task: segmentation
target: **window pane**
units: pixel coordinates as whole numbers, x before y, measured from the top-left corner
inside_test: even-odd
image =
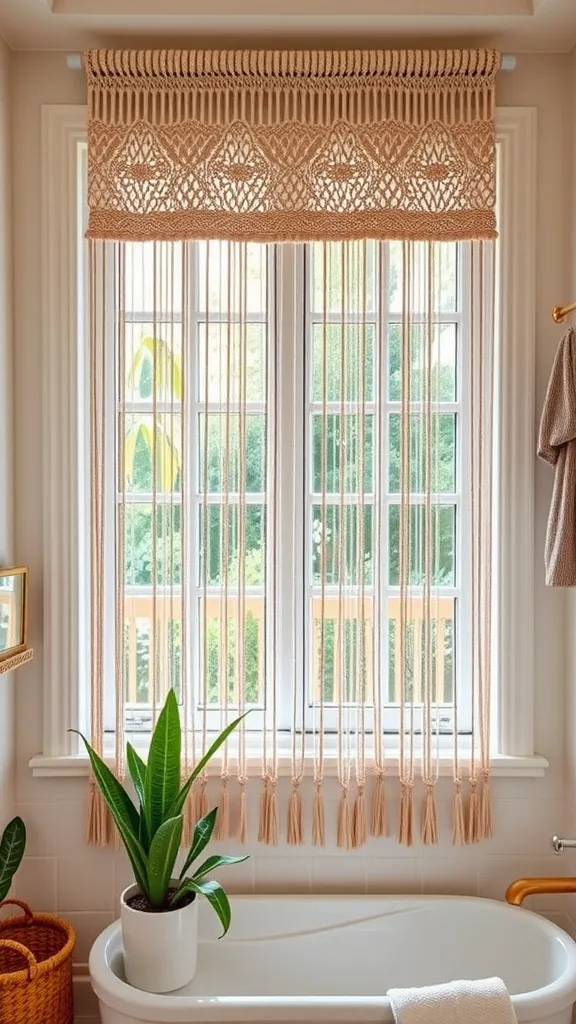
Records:
[[[127,492],[167,494],[181,492],[182,443],[182,427],[180,414],[168,413],[158,413],[154,416],[147,413],[130,413],[125,418],[125,448],[124,452],[125,472],[125,488]]]
[[[199,364],[198,369],[198,393],[200,402],[206,401],[206,389],[208,401],[222,404],[246,402],[264,402],[266,398],[266,324],[247,323],[245,333],[239,324],[221,323],[210,323],[208,330],[208,373],[206,381],[206,324],[199,324],[198,337]]]
[[[201,671],[201,678],[206,680],[207,693],[200,695],[199,706],[223,707],[226,703],[238,706],[240,693],[239,682],[244,679],[244,704],[263,707],[265,668],[265,601],[263,597],[247,597],[244,602],[243,614],[238,597],[228,596],[226,606],[220,597],[212,597],[199,601],[199,620],[202,624],[201,633],[201,664],[207,657],[207,672]]]
[[[388,600],[388,689],[387,698],[390,703],[399,703],[402,696],[402,683],[403,679],[405,700],[420,703],[424,702],[423,682],[426,678],[426,665],[431,663],[431,701],[441,703],[451,703],[454,699],[455,637],[455,618],[456,602],[454,598],[440,598],[432,601],[429,621],[425,620],[423,600],[411,596],[408,608],[404,643],[401,642],[401,608],[399,599],[393,598]]]
[[[266,414],[252,413],[245,415],[242,427],[240,414],[209,413],[199,415],[198,462],[198,491],[203,494],[206,480],[206,493],[239,493],[242,480],[246,493],[260,493],[265,491],[266,465]],[[208,422],[208,443],[206,449],[206,422]],[[241,438],[241,428],[245,433]]]
[[[373,488],[374,444],[374,415],[365,415],[363,420],[358,414],[328,414],[325,418],[319,414],[313,416],[313,489],[315,493],[338,494],[341,490],[345,493],[370,493]],[[326,471],[325,487],[322,480],[324,459]],[[363,439],[364,461],[362,466],[360,456]]]
[[[125,510],[125,585],[129,587],[164,586],[173,586],[181,583],[181,568],[182,552],[181,545],[182,513],[180,505],[170,505],[134,504],[127,503]]]
[[[440,312],[452,312],[457,309],[458,279],[458,245],[454,243],[437,243],[436,268],[437,281],[436,288],[440,290]]]
[[[177,697],[181,701],[182,615],[181,599],[173,595],[165,598],[157,595],[154,602],[151,595],[126,595],[124,602],[124,658],[126,697],[128,704],[145,704],[152,701],[154,686],[152,657],[156,659],[156,691],[163,695],[170,686],[175,689]]]
[[[151,322],[132,322],[128,321],[125,326],[125,373],[126,381],[125,396],[128,403],[145,403],[148,407],[154,402],[167,403],[174,407],[181,404],[183,395],[182,378],[182,324],[172,322],[153,325]],[[154,379],[157,385],[154,391]]]
[[[453,586],[455,581],[456,532],[456,507],[451,505],[432,506],[430,513],[430,531],[427,530],[426,511],[424,505],[412,505],[409,512],[408,521],[410,556],[409,573],[409,585],[415,587],[423,586],[426,580],[427,558],[430,557],[431,573],[431,582],[433,586]],[[388,542],[389,564],[389,582],[391,586],[400,586],[400,505],[390,505],[389,510],[389,529]]]
[[[441,402],[452,402],[456,400],[457,373],[456,359],[457,355],[457,328],[455,323],[434,324],[433,330],[431,375],[428,383],[428,368],[426,364],[428,339],[423,325],[413,325],[411,329],[410,358],[410,401],[423,401],[427,399],[427,388],[430,387],[430,396],[432,401]],[[402,330],[400,324],[390,324],[388,339],[388,350],[389,400],[394,401],[402,401]]]
[[[371,240],[366,242],[330,243],[314,243],[307,248],[311,255],[311,310],[316,313],[325,311],[342,316],[345,310],[352,314],[375,310],[377,253],[377,244]]]
[[[433,414],[431,421],[432,427],[431,445],[430,492],[449,493],[455,491],[456,481],[456,460],[457,454],[456,441],[457,419],[456,414]],[[427,427],[426,417],[419,414],[411,414],[409,423],[410,492],[423,493],[427,490],[426,484],[427,460]],[[399,493],[401,483],[401,415],[394,413],[389,416],[389,489],[391,493]]]
[[[236,586],[239,582],[239,571],[246,586],[263,586],[265,582],[265,540],[266,522],[264,505],[252,504],[245,507],[243,515],[238,505],[230,505],[227,510],[223,504],[212,504],[200,511],[199,534],[200,568],[199,585],[203,587],[205,554],[207,569],[207,582],[209,586],[221,585]],[[245,564],[240,565],[241,530],[244,532]],[[203,528],[204,516],[208,527],[205,539]]]
[[[125,309],[140,313],[151,313],[154,309],[158,312],[169,310],[181,312],[184,286],[184,279],[182,275],[182,256],[184,243],[154,242],[137,243],[127,242],[125,246]]]
[[[434,271],[432,301],[434,312],[454,312],[457,307],[457,273],[458,251],[457,243],[434,243],[433,267]],[[429,307],[429,283],[428,278],[429,266],[428,243],[413,243],[412,273],[410,284],[409,307],[414,314],[427,315]],[[402,313],[405,301],[403,275],[404,263],[404,244],[399,241],[389,242],[389,273],[388,278],[390,311],[394,314]]]
[[[264,314],[267,308],[267,276],[268,246],[255,243],[242,244],[220,241],[198,242],[197,309],[205,313],[208,299],[208,309],[210,314],[221,315],[230,313],[238,316],[242,308],[249,314]],[[241,269],[244,265],[244,250],[246,254],[246,271],[245,278]],[[209,252],[207,277],[207,251]]]
[[[374,401],[374,382],[375,326],[368,324],[330,324],[325,327],[320,324],[315,324],[312,329],[312,397],[314,402],[339,402],[343,400],[351,402]]]
[[[366,506],[362,517],[360,508],[356,505],[346,505],[341,512],[339,505],[328,505],[323,515],[322,505],[314,505],[312,511],[311,536],[312,570],[313,585],[320,586],[323,575],[326,586],[337,585],[341,582],[343,586],[359,586],[362,576],[366,585],[371,585],[373,581],[373,509],[371,505]],[[340,530],[341,521],[344,526]]]
[[[312,600],[312,692],[309,699],[313,705],[319,704],[322,699],[328,704],[341,701],[373,705],[373,598],[367,594],[362,602],[356,598],[347,599],[341,609],[338,596],[327,595],[323,600],[315,596]]]

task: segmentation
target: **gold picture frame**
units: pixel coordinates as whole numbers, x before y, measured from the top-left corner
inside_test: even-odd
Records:
[[[28,577],[28,568],[21,566],[0,568],[0,673],[16,667],[33,657],[27,642]]]

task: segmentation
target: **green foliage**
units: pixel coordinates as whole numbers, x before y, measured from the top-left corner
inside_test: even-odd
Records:
[[[192,843],[174,893],[170,894],[175,874],[175,864],[182,837],[184,805],[193,783],[244,716],[235,720],[220,734],[185,782],[181,785],[181,727],[177,701],[174,691],[170,690],[153,732],[147,765],[131,745],[127,744],[127,763],[137,796],[137,807],[104,762],[80,733],[90,759],[95,779],[105,800],[128,854],[137,884],[151,906],[166,912],[176,907],[191,893],[204,895],[219,917],[225,935],[230,923],[230,906],[222,887],[205,876],[220,866],[243,862],[248,857],[211,856],[188,878],[186,873],[204,850],[212,836],[216,818],[216,808],[196,824]]]
[[[0,840],[0,903],[4,900],[9,892],[13,877],[18,869],[24,854],[26,841],[26,830],[23,820],[19,817],[14,817],[7,825]]]

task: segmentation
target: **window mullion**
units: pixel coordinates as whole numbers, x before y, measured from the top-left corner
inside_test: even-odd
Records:
[[[389,684],[389,623],[387,607],[390,564],[389,555],[389,510],[388,465],[389,439],[389,354],[390,300],[389,288],[390,274],[390,259],[389,246],[382,242],[378,248],[378,272],[379,278],[377,292],[379,303],[378,307],[379,343],[376,347],[376,378],[377,382],[376,395],[378,406],[376,417],[378,428],[377,436],[381,443],[376,446],[375,501],[380,522],[380,544],[375,545],[374,570],[375,587],[379,583],[374,617],[375,639],[375,666],[379,666],[382,677],[380,681],[383,706],[390,700]],[[376,571],[376,559],[380,560],[379,572]]]
[[[275,659],[277,698],[277,720],[280,728],[288,730],[293,724],[300,728],[302,723],[304,660],[296,653],[304,651],[303,616],[304,529],[303,518],[304,444],[302,395],[303,365],[303,336],[302,327],[304,303],[303,276],[303,248],[295,245],[284,245],[276,247],[275,299],[276,303],[274,351],[277,364],[270,372],[273,397],[270,404],[274,419],[272,430],[278,431],[276,449],[278,466],[270,465],[270,489],[274,484],[274,471],[278,474],[277,506],[274,516],[278,535],[269,543],[270,551],[275,547],[277,554],[277,595],[269,594],[277,603],[277,649],[272,655]],[[294,723],[294,702],[299,712]],[[294,686],[298,690],[294,701]]]
[[[198,254],[198,243],[186,242],[187,252],[182,264],[187,270],[188,280],[184,280],[183,285],[188,301],[188,324],[184,324],[186,331],[181,342],[186,349],[183,361],[184,385],[184,421],[187,426],[184,431],[183,442],[183,456],[186,465],[185,482],[186,493],[182,494],[183,518],[187,517],[186,541],[188,549],[182,553],[188,564],[182,566],[183,580],[186,587],[186,599],[187,621],[183,625],[188,631],[187,655],[183,683],[187,690],[187,727],[196,732],[201,731],[201,718],[199,709],[202,674],[202,659],[201,644],[203,619],[200,613],[200,566],[199,471],[198,467],[200,410],[199,395],[199,360],[200,332]]]

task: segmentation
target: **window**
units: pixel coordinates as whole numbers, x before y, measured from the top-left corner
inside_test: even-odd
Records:
[[[399,458],[398,322],[402,292],[397,244],[367,246],[362,276],[350,266],[346,317],[335,297],[343,288],[338,246],[247,246],[245,338],[231,297],[234,287],[226,275],[226,247],[213,243],[170,248],[163,287],[168,290],[179,277],[168,260],[183,260],[188,266],[186,291],[168,306],[187,310],[162,324],[161,301],[151,306],[145,261],[154,259],[153,246],[128,246],[124,270],[127,374],[124,495],[126,536],[124,583],[129,611],[124,647],[132,730],[149,730],[151,692],[176,680],[183,659],[208,658],[206,701],[209,729],[220,726],[220,691],[227,671],[220,663],[223,587],[230,607],[241,598],[245,612],[243,652],[228,635],[228,662],[244,658],[254,743],[264,724],[264,692],[274,644],[278,652],[274,671],[294,671],[299,681],[298,720],[303,729],[318,729],[319,651],[324,664],[324,727],[329,743],[332,695],[346,684],[334,655],[337,629],[345,662],[357,664],[361,643],[355,608],[385,603],[388,629],[378,643],[386,710],[383,728],[391,734],[398,730],[396,648]],[[465,244],[441,246],[436,259],[439,301],[433,313],[438,407],[433,424],[435,457],[433,577],[439,600],[434,643],[438,685],[434,698],[438,731],[451,732],[453,688],[461,687],[460,732],[469,730],[465,680],[458,667],[467,643],[461,611],[466,602],[466,541],[470,513],[460,486],[467,433],[467,408],[459,382],[465,355],[464,289],[469,278]],[[530,415],[530,381],[526,406],[501,415],[499,479],[507,495],[499,500],[499,548],[512,553],[503,562],[498,627],[508,629],[513,649],[500,655],[494,752],[532,755],[527,733],[514,737],[510,724],[519,668],[526,663],[519,626],[510,629],[513,611],[502,606],[531,550],[531,522],[520,515],[513,538],[509,509],[531,505],[531,452],[524,450],[520,424]],[[79,641],[66,659],[66,723],[56,714],[56,660],[65,645],[49,612],[48,695],[43,770],[71,749],[65,726],[86,720],[86,627],[74,617],[83,588],[80,554],[49,578],[64,596],[64,623]],[[163,618],[170,656],[159,666],[150,647],[149,596],[178,577],[181,555],[180,473],[197,482],[187,528],[196,540],[196,567],[189,592],[181,598],[195,608],[196,633],[184,646],[177,616]],[[69,524],[80,549],[86,539],[83,487],[85,407],[59,409],[55,382],[47,402],[47,436],[54,451],[57,437],[78,437],[73,468],[61,466],[47,485],[60,502],[60,523]],[[502,251],[499,278],[505,282],[511,260],[529,248],[530,218],[518,218],[511,233],[517,153],[531,151],[532,118],[513,110],[500,117]],[[46,161],[53,176],[67,153],[68,181],[78,196],[85,163],[82,112],[47,110],[45,122]],[[234,432],[238,461],[228,468],[229,478],[238,472],[245,451],[245,579],[238,580],[238,509],[212,458],[224,429]],[[86,368],[78,360],[74,324],[57,312],[47,296],[47,336],[53,341],[56,322],[65,323],[69,349],[59,356],[70,380],[79,372],[82,394]],[[66,260],[53,262],[52,280],[74,264],[82,229],[74,201],[66,212]],[[526,327],[521,338],[522,359],[511,342],[500,368],[501,409],[511,400],[510,379],[526,361]],[[150,359],[165,359],[169,383],[155,408],[150,404]],[[413,551],[414,651],[419,645],[417,594],[422,566],[417,544]],[[519,337],[519,302],[501,310],[501,329]],[[271,542],[273,495],[280,501],[276,563]],[[223,519],[228,518],[230,540],[223,563],[221,543],[210,543],[210,531],[221,536]],[[250,367],[241,386],[236,359],[243,344]],[[411,512],[413,538],[420,534],[422,511],[415,497]],[[367,290],[366,315],[361,321],[353,299],[359,288]],[[178,391],[178,360],[189,360],[186,391]],[[48,250],[58,207],[55,201],[45,214]],[[152,473],[162,476],[162,499],[149,500]],[[148,424],[152,415],[163,418],[152,452]],[[279,582],[276,620],[268,611],[275,573]],[[244,410],[234,418],[235,389],[245,387]],[[161,334],[168,345],[165,355],[146,340]],[[278,707],[279,725],[293,718],[292,707]],[[375,557],[379,537],[385,535],[386,559]],[[213,262],[208,296],[205,291],[207,254]],[[151,576],[151,547],[156,546],[157,579]],[[119,297],[118,266],[108,282]],[[367,690],[365,729],[373,728]],[[328,328],[322,326],[325,303],[329,306]],[[542,771],[533,761],[524,770]],[[416,373],[412,400],[418,402]]]
[[[408,644],[400,665],[401,449],[402,244],[320,244],[293,248],[287,261],[275,246],[211,243],[180,245],[146,243],[111,246],[106,285],[114,295],[106,341],[109,437],[114,419],[121,417],[119,449],[109,454],[108,473],[116,466],[126,479],[104,516],[110,524],[122,522],[123,663],[127,730],[150,731],[153,704],[162,704],[167,688],[188,686],[194,729],[217,730],[223,709],[251,708],[250,731],[261,731],[272,696],[268,683],[276,640],[272,611],[277,590],[302,626],[302,644],[284,635],[279,659],[280,728],[290,730],[292,703],[298,710],[298,727],[313,732],[321,702],[325,730],[335,731],[339,704],[365,703],[364,729],[372,732],[376,676],[385,732],[398,732],[401,677],[418,719],[423,714],[425,662],[425,424],[423,416],[428,290],[439,302],[433,310],[430,371],[437,394],[432,418],[431,581],[437,598],[432,627],[433,709],[443,732],[452,732],[455,686],[460,690],[459,731],[470,733],[469,652],[459,610],[470,601],[463,539],[471,532],[463,467],[468,427],[461,370],[468,347],[463,316],[467,245],[454,243],[435,246],[435,281],[427,281],[426,245],[416,246],[411,335],[411,408],[410,617]],[[287,323],[278,301],[280,277],[295,297],[294,314]],[[107,620],[107,678],[115,678],[115,621]],[[290,465],[295,483],[276,510],[276,475],[285,478]],[[113,610],[118,576],[113,563],[106,574],[105,606]],[[274,367],[279,351],[294,374],[294,396]],[[183,616],[188,585],[189,668],[184,672]],[[104,696],[108,732],[115,730],[114,689]],[[281,556],[293,539],[293,563]],[[185,558],[197,563],[183,572]],[[377,620],[377,604],[387,611]]]

